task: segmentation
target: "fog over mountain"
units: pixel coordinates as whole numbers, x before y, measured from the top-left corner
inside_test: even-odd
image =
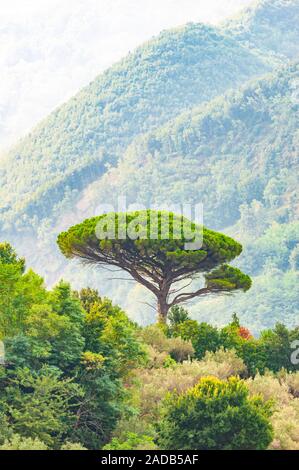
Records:
[[[141,43],[164,29],[183,24],[189,21],[218,22],[235,12],[241,7],[249,4],[251,0],[212,0],[208,2],[204,0],[163,0],[163,2],[156,0],[71,0],[1,0],[0,34],[0,151],[12,144],[57,106],[68,99],[103,70],[118,60]]]
[[[216,323],[224,323],[236,309],[243,321],[250,318],[253,332],[272,325],[279,320],[294,327],[299,309],[295,286],[298,281],[299,251],[298,214],[298,56],[299,32],[295,20],[298,9],[299,0],[260,0],[231,19],[216,26],[195,22],[165,30],[136,49],[99,75],[73,97],[54,111],[6,154],[0,165],[0,237],[9,241],[28,259],[31,266],[42,274],[49,286],[63,277],[79,288],[88,284],[94,286],[127,309],[129,314],[141,323],[148,323],[153,316],[137,302],[145,296],[138,286],[130,289],[127,284],[112,280],[109,276],[88,270],[65,260],[57,251],[56,238],[59,232],[97,213],[100,204],[115,202],[118,196],[124,194],[133,202],[142,202],[149,208],[153,203],[203,201],[205,222],[212,228],[231,234],[244,244],[244,253],[238,262],[253,276],[253,288],[248,294],[194,306],[194,314],[200,319],[210,318]]]

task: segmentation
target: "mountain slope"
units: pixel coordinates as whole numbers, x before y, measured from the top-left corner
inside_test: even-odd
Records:
[[[299,214],[298,174],[299,166],[299,102],[296,88],[299,78],[299,63],[289,66],[276,73],[247,85],[240,91],[232,93],[183,114],[158,130],[136,139],[127,151],[116,169],[112,169],[98,181],[85,190],[85,207],[95,212],[97,205],[102,200],[113,202],[117,208],[117,195],[126,194],[127,202],[142,203],[147,207],[161,206],[188,202],[203,203],[205,224],[215,229],[221,229],[240,240],[244,246],[244,253],[238,262],[239,266],[254,277],[253,289],[246,294],[240,294],[233,298],[199,302],[192,310],[198,319],[226,322],[233,311],[237,311],[243,321],[250,321],[251,328],[256,332],[262,328],[273,326],[276,321],[283,321],[292,326],[296,326],[299,310],[299,304],[295,286],[298,281],[299,253],[299,223],[295,223]],[[143,299],[144,292],[129,293],[128,298],[131,308],[139,320],[140,306],[136,301]],[[80,211],[72,217],[82,218]]]
[[[116,169],[112,169],[100,182],[89,187],[89,197],[97,204],[101,199],[101,187],[109,196],[109,200],[114,201],[116,193],[126,193],[130,200],[143,203],[147,205],[185,201],[204,202],[206,224],[219,229],[235,224],[240,219],[240,205],[249,204],[254,200],[262,200],[273,208],[282,221],[293,220],[299,212],[296,173],[298,166],[298,110],[299,102],[296,88],[299,78],[299,66],[297,62],[280,71],[246,85],[241,91],[231,93],[183,114],[159,129],[138,138],[130,146]],[[280,186],[272,182],[272,177],[285,182]],[[112,192],[107,193],[109,186]]]
[[[230,88],[237,86],[253,76],[260,75],[270,69],[270,64],[254,51],[249,50],[212,27],[196,24],[191,24],[175,30],[164,32],[160,36],[141,47],[135,52],[100,76],[65,105],[55,111],[15,148],[9,154],[1,171],[0,208],[10,221],[17,217],[20,224],[22,212],[31,219],[48,217],[53,205],[61,200],[68,188],[79,190],[105,171],[105,164],[114,164],[119,156],[136,135],[152,129],[165,122],[183,110],[212,98]]]
[[[254,287],[248,294],[239,296],[230,301],[200,304],[200,317],[225,322],[234,310],[238,310],[242,319],[254,317],[255,329],[270,326],[279,319],[293,325],[299,308],[295,287],[298,280],[298,225],[294,225],[298,214],[298,64],[290,65],[271,76],[262,75],[282,60],[291,63],[266,37],[264,50],[257,50],[251,45],[256,38],[261,49],[264,43],[256,29],[260,16],[252,14],[247,31],[252,33],[250,42],[236,35],[234,40],[210,27],[194,25],[163,33],[98,78],[68,103],[57,110],[14,149],[8,154],[6,166],[0,169],[1,184],[0,189],[1,238],[10,240],[50,284],[62,277],[73,281],[74,286],[93,285],[129,309],[136,319],[146,322],[153,316],[137,303],[137,299],[144,300],[144,292],[138,293],[138,287],[130,291],[127,284],[111,280],[66,262],[57,252],[56,237],[58,233],[73,224],[100,212],[102,203],[116,203],[118,195],[125,194],[131,202],[140,201],[147,205],[180,202],[204,202],[205,224],[239,238],[245,248],[240,264],[255,277]],[[295,2],[259,2],[256,8],[283,5],[284,15],[288,18]],[[298,29],[285,31],[284,41],[299,43]],[[271,32],[282,31],[279,16],[272,16]],[[256,75],[263,77],[240,89],[241,85]],[[216,98],[221,92],[227,95]]]
[[[299,55],[299,0],[259,0],[252,5],[246,8],[240,15],[225,22],[223,26],[224,31],[239,41],[250,46],[285,56],[291,59],[296,59]]]

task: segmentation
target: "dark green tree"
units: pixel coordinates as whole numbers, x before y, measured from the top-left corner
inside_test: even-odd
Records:
[[[174,449],[211,450],[261,450],[267,448],[273,437],[272,429],[269,420],[271,413],[271,405],[262,401],[260,397],[249,397],[249,393],[245,383],[234,377],[224,381],[212,377],[202,378],[195,387],[180,395],[175,392],[169,395],[164,404],[161,420],[158,426],[158,443],[160,448],[170,450]]]
[[[170,310],[170,314],[169,312],[168,318],[170,325],[173,327],[182,323],[188,320],[189,320],[189,314],[187,310],[183,307],[178,305],[174,305]]]
[[[242,246],[231,238],[195,224],[181,216],[177,216],[170,212],[148,210],[129,213],[114,213],[106,214],[86,220],[82,223],[72,227],[66,232],[61,233],[58,238],[58,244],[61,251],[67,258],[79,258],[85,262],[124,270],[138,282],[151,291],[157,299],[158,321],[165,323],[169,309],[174,306],[199,296],[227,292],[231,292],[241,289],[245,291],[251,287],[251,279],[239,270],[226,264],[241,254]],[[192,280],[200,275],[204,278],[204,285],[190,292],[181,285],[188,280],[188,286]]]
[[[78,384],[73,383],[72,379],[66,379],[62,378],[62,372],[45,364],[39,371],[33,371],[28,368],[17,369],[14,374],[8,374],[6,380],[4,376],[0,385],[6,385],[2,394],[2,400],[6,409],[8,422],[12,431],[25,437],[35,439],[39,439],[49,446],[56,446],[69,431],[76,421],[76,413],[83,398],[84,393],[82,387]]]
[[[25,259],[23,258],[18,258],[17,254],[16,252],[8,242],[3,242],[5,243],[0,243],[0,264],[7,265],[14,265],[18,266],[21,272],[24,272],[25,268]]]

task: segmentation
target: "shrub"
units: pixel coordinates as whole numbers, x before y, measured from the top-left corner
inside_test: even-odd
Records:
[[[183,307],[178,305],[174,305],[170,310],[168,317],[169,322],[171,326],[174,326],[182,323],[189,319],[189,314],[187,310]]]
[[[67,443],[63,444],[60,450],[65,451],[76,451],[87,450],[86,448],[79,443],[65,442]]]
[[[182,362],[194,356],[194,349],[191,342],[190,341],[186,341],[181,338],[177,337],[178,338],[173,338],[169,339],[169,353],[172,358],[176,361],[178,362]]]
[[[161,352],[157,350],[152,346],[148,345],[146,350],[147,354],[147,358],[146,367],[151,369],[152,368],[162,368],[164,365],[167,359],[170,357],[167,352]]]
[[[212,375],[217,377],[221,379],[224,379],[234,375],[244,375],[247,369],[243,361],[237,354],[234,350],[225,350],[221,347],[218,351],[214,352],[206,352],[205,356],[199,363],[201,367],[203,372],[206,371],[205,375]]]
[[[195,350],[195,354],[197,359],[202,359],[207,351],[215,352],[221,345],[220,336],[218,329],[206,323],[199,323],[198,328],[196,335],[193,340],[193,345]]]
[[[251,395],[261,395],[264,400],[268,400],[273,399],[279,407],[280,406],[290,403],[289,402],[292,397],[289,392],[288,387],[285,383],[281,383],[274,375],[268,372],[264,375],[257,374],[254,378],[247,379],[247,384]]]
[[[274,430],[274,438],[270,446],[270,449],[277,450],[299,450],[299,399],[294,399],[287,405],[282,407],[274,413],[271,420]]]
[[[210,449],[230,450],[241,449],[255,450],[266,449],[272,440],[273,434],[271,425],[269,421],[270,411],[270,405],[257,397],[249,398],[249,392],[244,382],[233,377],[225,381],[210,377],[201,379],[195,387],[180,395],[176,393],[169,394],[164,403],[160,422],[158,426],[158,444],[161,449],[199,450]]]
[[[14,434],[10,439],[6,440],[5,440],[4,444],[0,446],[0,451],[6,450],[10,450],[8,451],[15,450],[35,450],[33,451],[40,450],[47,450],[47,446],[43,442],[36,438],[35,439],[23,437],[17,434]]]
[[[218,378],[223,379],[243,373],[246,369],[241,359],[239,359],[234,351],[228,351],[220,350],[215,353],[207,353],[205,357],[202,361],[186,361],[180,364],[176,364],[172,367],[155,369],[139,369],[134,372],[139,379],[140,387],[139,393],[140,397],[139,405],[142,412],[142,416],[146,419],[150,421],[158,417],[161,402],[168,392],[176,391],[180,393],[184,392],[195,385],[203,377],[209,375],[213,375]]]
[[[288,388],[290,393],[296,398],[299,398],[299,370],[298,372],[288,373],[284,370],[282,370],[278,375],[282,381],[286,384]]]
[[[168,339],[162,330],[158,325],[151,325],[141,330],[140,335],[140,337],[144,343],[151,346],[160,352],[168,352],[169,339],[168,341]]]
[[[167,353],[174,359],[178,362],[185,360],[194,355],[194,350],[192,345],[190,341],[186,341],[181,338],[177,337],[168,339],[160,327],[156,325],[152,325],[143,329],[140,334],[141,339],[155,350],[160,353]]]
[[[125,441],[122,441],[116,438],[113,438],[110,443],[106,445],[103,449],[106,450],[153,450],[157,448],[154,443],[152,437],[145,435],[139,435],[134,433],[128,432]]]

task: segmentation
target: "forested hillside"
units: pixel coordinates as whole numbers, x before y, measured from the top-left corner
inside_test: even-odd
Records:
[[[72,281],[75,288],[91,283],[129,309],[129,314],[142,323],[152,322],[153,313],[140,304],[145,294],[136,287],[128,290],[128,285],[67,262],[57,253],[56,234],[87,217],[97,215],[99,204],[115,202],[118,195],[125,194],[131,202],[142,202],[148,206],[154,203],[204,202],[204,222],[213,229],[220,229],[244,243],[244,252],[238,264],[254,278],[253,288],[243,296],[203,302],[193,307],[192,314],[223,325],[235,310],[255,334],[262,328],[274,326],[276,320],[283,320],[290,327],[295,326],[299,308],[296,287],[298,280],[298,138],[298,54],[299,34],[297,21],[298,0],[260,1],[237,17],[218,28],[195,24],[163,32],[100,76],[71,100],[53,113],[14,148],[10,151],[0,169],[0,222],[1,240],[10,240],[51,285],[62,277]]]
[[[223,26],[225,31],[243,43],[255,47],[277,54],[281,54],[291,59],[298,57],[299,51],[298,37],[299,33],[299,4],[298,0],[261,0],[255,2],[239,15],[226,22]]]
[[[239,85],[251,77],[264,73],[271,68],[271,62],[259,56],[256,51],[250,50],[212,27],[199,24],[191,24],[175,30],[163,32],[159,37],[142,46],[132,54],[100,76],[65,105],[55,111],[15,148],[7,156],[7,165],[2,168],[0,196],[2,210],[9,220],[20,222],[20,216],[25,221],[50,216],[54,205],[71,189],[80,190],[105,171],[105,166],[114,164],[134,136],[156,127],[183,110],[210,99],[230,88]]]
[[[299,450],[299,325],[299,221],[298,162],[299,132],[299,0],[260,0],[235,18],[216,28],[194,23],[160,34],[116,64],[47,118],[0,161],[0,405],[0,450]],[[204,228],[176,215],[175,205],[203,203]],[[190,251],[186,228],[202,233],[201,245]],[[118,207],[119,196],[126,196],[126,209]],[[130,203],[144,205],[145,210],[129,208]],[[102,205],[110,203],[108,221]],[[163,226],[167,214],[167,236]]]
[[[243,87],[240,91],[230,93],[209,103],[182,114],[174,120],[156,131],[136,139],[128,149],[116,169],[111,169],[99,186],[94,185],[94,197],[90,198],[95,201],[101,187],[106,191],[112,185],[112,190],[108,197],[113,201],[117,187],[130,197],[130,201],[141,202],[148,206],[154,203],[189,201],[203,202],[206,223],[216,228],[222,228],[236,223],[240,217],[240,206],[256,200],[263,202],[272,212],[268,219],[287,223],[298,216],[298,196],[296,182],[298,135],[298,111],[299,101],[296,94],[296,85],[299,78],[299,64],[297,63]]]
[[[118,193],[126,194],[129,202],[139,202],[147,206],[177,203],[183,201],[203,203],[205,224],[217,229],[224,228],[244,243],[246,249],[239,263],[257,278],[252,291],[227,305],[221,300],[200,304],[201,318],[222,321],[236,307],[242,319],[257,329],[274,324],[282,316],[290,324],[295,325],[299,310],[298,298],[294,290],[298,277],[298,258],[299,226],[296,222],[299,212],[298,183],[298,120],[299,104],[295,89],[299,76],[299,65],[295,64],[274,74],[252,83],[242,90],[220,98],[182,115],[157,131],[137,139],[128,149],[117,169],[113,169],[98,183],[91,186],[86,197],[95,204],[106,196],[109,201],[115,201]]]

